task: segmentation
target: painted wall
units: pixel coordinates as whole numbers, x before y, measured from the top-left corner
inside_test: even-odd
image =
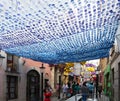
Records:
[[[28,70],[30,69],[34,69],[40,72],[40,68],[38,68],[42,66],[42,62],[34,61],[30,59],[28,59],[22,58],[23,61],[25,61],[24,67]],[[48,80],[49,78],[51,82],[51,66],[50,68],[49,64],[43,63],[43,65],[45,68],[44,73],[44,77],[48,78]],[[26,72],[28,72],[27,70]]]
[[[100,69],[103,73],[104,71],[107,66],[107,58],[101,58],[100,61]]]
[[[26,101],[26,90],[27,84],[26,86],[27,80],[27,73],[31,70],[36,70],[41,76],[40,69],[39,67],[43,65],[42,64],[41,62],[37,62],[32,60],[23,58],[19,58],[18,67],[19,67],[18,70],[19,73],[14,73],[6,72],[6,61],[7,59],[5,58],[3,61],[2,66],[0,68],[0,101],[6,101],[7,94],[5,93],[7,93],[6,90],[7,90],[6,87],[7,89],[6,77],[7,75],[11,75],[18,76],[18,98],[13,100],[7,100],[10,101]],[[54,68],[51,73],[51,66],[50,68],[48,64],[44,64],[45,69],[44,78],[50,79],[49,80],[51,85],[53,88],[54,76],[53,78],[54,74],[53,74],[54,72]],[[5,56],[6,58],[6,53],[2,51],[1,54],[2,52],[2,56]],[[23,66],[23,64],[25,60],[25,64]]]

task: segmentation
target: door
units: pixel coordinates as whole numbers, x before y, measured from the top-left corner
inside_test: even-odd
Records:
[[[39,91],[40,93],[40,76],[38,72],[34,70],[32,70],[28,72],[27,75],[27,101],[39,101],[40,97],[39,95],[40,95]]]

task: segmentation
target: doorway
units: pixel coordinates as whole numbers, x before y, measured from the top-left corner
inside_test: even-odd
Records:
[[[118,87],[118,92],[119,96],[118,97],[118,101],[120,101],[120,97],[119,99],[120,95],[120,61],[118,64],[118,82],[119,84],[118,85],[119,89]]]
[[[34,70],[32,70],[28,72],[27,75],[27,97],[26,95],[27,101],[39,101],[40,99],[40,76],[38,72]]]

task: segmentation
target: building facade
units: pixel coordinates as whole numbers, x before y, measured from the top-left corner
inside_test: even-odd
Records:
[[[102,84],[104,88],[104,72],[107,66],[108,62],[108,58],[101,58],[99,64],[99,70],[101,71],[99,75],[100,77],[100,78],[99,82],[102,83]]]
[[[113,46],[113,49],[112,47],[110,54],[111,52],[110,56],[111,60],[110,62],[111,66],[111,76],[112,82],[111,80],[112,84],[112,89],[111,87],[112,91],[112,100],[115,101],[120,101],[120,97],[119,99],[120,93],[120,52],[116,49],[117,45],[117,44]]]
[[[4,53],[6,52],[1,51],[1,54],[6,58],[4,59],[3,60],[2,65],[0,67],[0,101],[40,101],[40,97],[42,89],[41,86],[41,72],[39,67],[43,66],[41,62],[37,62],[32,60],[23,58],[9,54]],[[48,82],[53,88],[54,90],[54,67],[50,67],[49,64],[43,64],[43,65],[45,68],[43,78],[43,84],[44,88]]]

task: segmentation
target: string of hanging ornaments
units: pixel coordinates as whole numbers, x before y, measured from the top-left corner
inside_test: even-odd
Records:
[[[0,3],[0,49],[12,54],[23,57],[32,59],[34,60],[52,64],[62,63],[69,62],[77,62],[100,58],[103,57],[107,57],[109,54],[109,50],[112,46],[114,42],[115,36],[116,31],[118,27],[120,19],[120,0],[1,0]]]

